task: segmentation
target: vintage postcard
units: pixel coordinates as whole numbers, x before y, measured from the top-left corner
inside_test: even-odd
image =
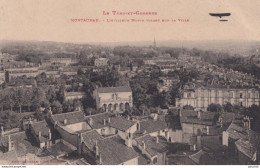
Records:
[[[6,168],[11,165],[24,165],[22,167],[40,165],[188,165],[249,165],[257,168],[260,162],[260,52],[260,0],[224,0],[94,0],[0,0],[0,151],[0,165]]]

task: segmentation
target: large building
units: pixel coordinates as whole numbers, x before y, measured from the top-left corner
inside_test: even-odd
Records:
[[[96,108],[98,109],[102,108],[104,111],[115,112],[123,112],[124,110],[133,106],[132,93],[131,88],[127,86],[122,86],[124,87],[102,87],[98,88],[94,91],[93,95],[96,100]]]
[[[206,86],[208,87],[204,87],[184,88],[184,89],[181,94],[181,98],[177,99],[176,100],[176,106],[182,107],[186,105],[190,105],[194,107],[194,108],[203,109],[207,109],[208,106],[213,103],[216,104],[224,105],[228,102],[234,105],[244,106],[245,107],[249,107],[254,104],[259,106],[259,90],[254,88],[236,88],[222,87],[218,87]]]
[[[110,61],[106,58],[98,58],[96,59],[95,60],[95,66],[98,67],[107,66],[108,65],[108,61]]]

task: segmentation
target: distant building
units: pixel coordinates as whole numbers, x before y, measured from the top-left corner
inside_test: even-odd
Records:
[[[50,62],[53,64],[54,63],[59,63],[67,65],[66,66],[72,63],[72,58],[50,58]]]
[[[178,106],[182,107],[186,105],[190,105],[194,107],[194,108],[205,109],[212,103],[223,105],[227,103],[228,102],[234,105],[245,106],[243,107],[248,107],[254,104],[259,106],[259,92],[257,89],[253,88],[228,88],[207,86],[205,87],[184,88],[184,89],[181,94],[181,98],[177,99],[176,102],[176,106]]]
[[[95,66],[98,67],[107,66],[108,65],[108,61],[110,61],[106,58],[98,58],[96,59],[95,60]]]
[[[96,100],[96,107],[97,109],[101,108],[105,111],[116,112],[123,112],[124,110],[129,108],[133,106],[132,93],[132,91],[130,87],[128,86],[124,86],[122,87],[102,87],[98,88],[94,91],[93,96]]]
[[[86,93],[84,92],[65,92],[64,97],[65,97],[65,101],[74,100],[82,99],[82,98],[86,96]]]

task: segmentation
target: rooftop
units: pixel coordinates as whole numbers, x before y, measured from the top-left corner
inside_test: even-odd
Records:
[[[89,124],[92,128],[93,129],[97,129],[102,128],[108,126],[106,121],[106,125],[104,125],[104,118],[107,121],[109,117],[110,117],[114,114],[108,113],[99,113],[101,114],[91,115],[87,116],[86,118]],[[91,126],[90,123],[90,119],[91,117],[93,122]]]
[[[110,125],[112,127],[122,131],[126,131],[127,130],[135,124],[136,122],[129,120],[126,119],[122,117],[112,117],[110,120],[109,126]]]
[[[20,157],[26,155],[28,153],[36,154],[37,153],[39,148],[35,146],[32,145],[30,141],[27,137],[25,132],[23,131],[21,132],[15,133],[10,135],[10,138],[14,143],[15,150],[18,157]],[[2,139],[1,140],[0,145],[6,147],[8,146],[8,136],[4,136],[0,138]]]
[[[121,92],[132,92],[131,88],[128,86],[123,86],[119,87],[101,87],[97,88],[97,92],[100,93],[106,93]]]
[[[229,137],[235,140],[238,140],[242,138],[243,139],[247,139],[248,137],[248,133],[246,128],[242,127],[239,126],[233,123],[232,122],[226,131],[229,133]]]
[[[38,134],[40,132],[41,132],[41,136],[40,140],[39,138],[40,142],[44,142],[48,139],[49,131],[49,127],[46,121],[45,120],[43,121],[32,123],[32,125],[31,126],[35,133]]]
[[[83,112],[79,111],[74,111],[76,112],[71,112],[59,114],[53,115],[51,117],[53,120],[58,122],[63,125],[67,125],[76,123],[83,122],[84,120],[84,116]],[[64,120],[67,119],[67,124],[64,124]]]
[[[86,132],[82,134],[83,138],[83,141],[88,148],[93,151],[96,143],[96,141],[102,140],[103,138],[96,130],[93,130]]]
[[[102,164],[105,165],[117,165],[125,162],[135,158],[139,157],[139,155],[133,148],[129,147],[126,146],[124,140],[119,137],[121,136],[117,135],[107,138],[106,138],[98,142],[98,146],[101,154],[102,160]]]
[[[214,120],[216,120],[218,114],[211,112],[200,112],[200,117],[198,117],[199,112],[192,110],[183,110],[181,111],[181,115],[180,119],[181,123],[187,123],[198,124],[211,126],[214,125]]]
[[[145,135],[141,137],[135,139],[138,145],[141,145],[139,146],[143,147],[143,141],[145,144],[145,149],[148,154],[152,157],[158,155],[156,154],[162,153],[166,151],[167,151],[167,147],[166,140],[160,137],[159,139],[159,143],[156,142],[156,137],[153,137],[148,134],[146,135]]]
[[[256,151],[257,151],[254,145],[252,145],[249,141],[244,139],[241,139],[237,141],[236,140],[235,144],[238,150],[251,159]]]

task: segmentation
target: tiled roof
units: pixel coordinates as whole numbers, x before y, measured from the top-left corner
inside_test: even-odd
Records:
[[[38,147],[32,145],[28,138],[27,137],[25,132],[23,131],[24,132],[20,132],[12,134],[10,136],[11,141],[15,142],[14,143],[14,146],[18,157],[23,156],[28,153],[31,153],[36,154],[38,151]],[[7,147],[8,145],[8,136],[5,136],[1,137],[1,143],[0,145],[3,146]]]
[[[93,131],[86,132],[82,134],[83,138],[83,141],[87,147],[91,150],[95,150],[94,149],[96,142],[97,141],[101,140],[104,138],[95,130],[91,130]]]
[[[233,123],[232,122],[226,131],[229,133],[229,137],[235,140],[237,140],[242,139],[240,138],[246,139],[248,138],[248,134],[246,128],[242,127],[239,126]]]
[[[201,156],[204,156],[202,155],[206,154],[206,152],[202,150],[198,151],[198,152],[194,154],[189,156],[189,158],[197,164],[200,164],[200,160]]]
[[[123,86],[119,87],[101,87],[97,88],[97,92],[100,93],[110,93],[113,92],[111,93],[116,92],[132,92],[131,88],[128,86]]]
[[[122,117],[112,117],[110,120],[110,124],[108,124],[112,127],[122,131],[126,131],[127,130],[135,124],[135,122],[130,120],[128,120]]]
[[[148,134],[147,135],[140,137],[136,139],[135,139],[138,145],[140,145],[143,149],[143,141],[145,144],[145,149],[148,154],[152,157],[160,153],[162,153],[166,151],[167,151],[167,147],[165,143],[162,143],[163,139],[161,138],[159,139],[159,143],[156,142],[156,137],[153,137]]]
[[[84,92],[65,92],[65,96],[86,96],[86,93]]]
[[[53,115],[51,117],[53,120],[58,122],[63,125],[65,125],[64,122],[65,119],[67,119],[67,123],[66,125],[72,124],[80,122],[83,122],[84,120],[84,116],[83,112],[79,111],[75,111],[77,112],[71,112],[59,114]]]
[[[149,119],[145,121],[141,121],[140,124],[140,131],[142,132],[146,131],[148,133],[156,132],[162,130],[163,130],[167,128],[167,124],[166,121],[160,120],[158,119],[156,120]]]
[[[245,155],[251,159],[256,151],[256,150],[255,146],[251,144],[248,140],[241,139],[235,142],[235,144],[237,149]]]
[[[123,139],[119,138],[121,137],[117,135],[112,137],[106,138],[98,142],[99,151],[100,151],[103,165],[117,165],[125,162],[138,157],[139,155],[133,148],[129,147],[126,146]]]
[[[101,113],[99,114],[88,116],[86,118],[88,122],[88,124],[91,117],[93,122],[93,123],[94,124],[90,125],[93,129],[97,129],[101,128],[106,127],[108,126],[107,122],[108,118],[112,116],[114,114],[108,113]],[[106,121],[106,125],[104,125],[104,118]]]
[[[183,110],[181,111],[181,115],[180,119],[181,123],[191,123],[196,124],[207,125],[211,126],[215,123],[213,121],[214,117],[218,114],[211,112],[201,112],[201,116],[202,117],[198,118],[198,112],[191,110]]]
[[[67,154],[72,152],[76,150],[74,149],[70,146],[63,142],[59,142],[49,147],[47,150],[50,154],[56,157],[63,154]]]
[[[37,136],[40,131],[41,133],[41,137],[40,140],[39,138],[40,142],[44,142],[50,138],[48,138],[49,132],[49,127],[45,120],[43,121],[32,123],[31,127],[34,131]]]
[[[13,151],[6,152],[4,153],[0,152],[0,162],[2,165],[9,164],[15,164],[18,160],[17,155],[15,150],[11,150]]]
[[[204,147],[210,150],[214,150],[219,149],[222,147],[222,136],[220,135],[214,135],[212,136],[201,136],[201,143],[202,147]]]

